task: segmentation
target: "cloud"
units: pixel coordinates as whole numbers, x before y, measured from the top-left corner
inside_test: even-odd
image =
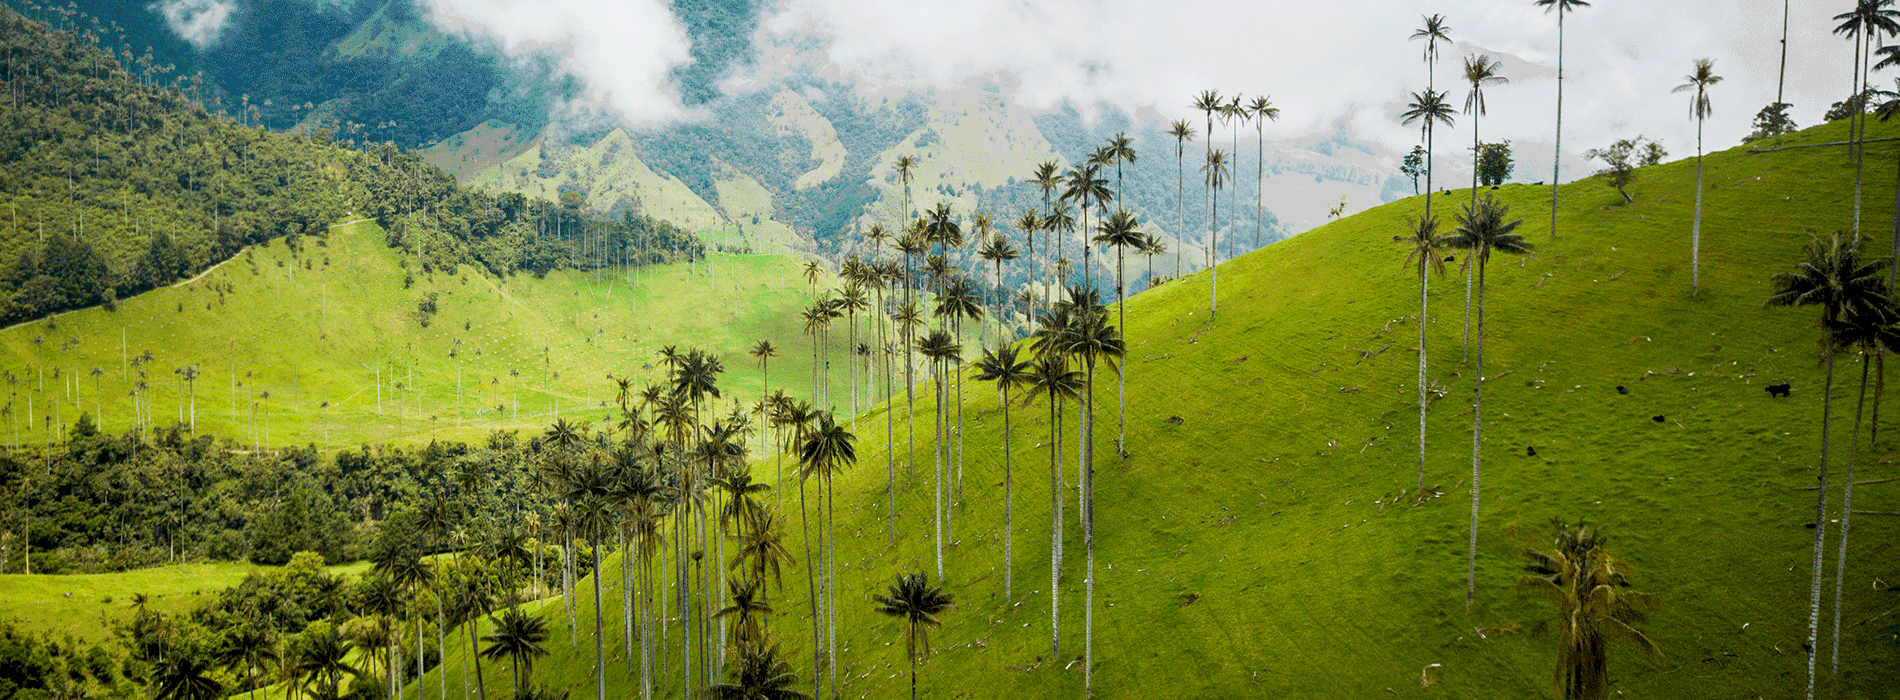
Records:
[[[163,0],[146,6],[147,10],[160,14],[173,32],[199,50],[204,50],[216,44],[237,8],[236,0]]]
[[[562,68],[585,83],[587,100],[632,125],[661,122],[681,115],[680,100],[668,81],[668,70],[689,60],[687,35],[664,3],[657,0],[617,0],[613,2],[575,0],[424,0],[430,21],[441,29],[478,41],[493,41],[503,52],[515,56],[543,53],[558,56]]]
[[[1417,130],[1397,124],[1396,113],[1428,81],[1420,43],[1407,38],[1422,23],[1416,0],[1314,3],[1285,0],[966,0],[954,3],[918,3],[913,0],[783,0],[760,26],[760,74],[731,83],[755,86],[799,63],[819,74],[859,81],[869,87],[905,90],[988,81],[1004,85],[1014,103],[1037,109],[1065,101],[1084,106],[1106,101],[1132,113],[1203,122],[1188,103],[1201,91],[1270,96],[1282,110],[1281,121],[1266,128],[1270,139],[1329,132],[1344,118],[1358,137],[1401,152],[1417,141]],[[1698,58],[1711,58],[1726,80],[1711,92],[1716,111],[1704,130],[1709,148],[1733,146],[1749,129],[1754,112],[1775,99],[1783,2],[1775,0],[1673,0],[1632,3],[1599,2],[1564,17],[1564,142],[1567,179],[1589,173],[1578,153],[1637,133],[1662,141],[1677,157],[1694,153],[1696,124],[1688,119],[1688,96],[1670,94]],[[1512,139],[1519,149],[1520,179],[1547,178],[1556,113],[1557,16],[1525,0],[1445,0],[1428,9],[1445,14],[1455,41],[1505,57],[1511,83],[1486,89],[1488,111],[1479,125],[1484,140]],[[1787,95],[1799,124],[1812,126],[1829,104],[1847,95],[1851,50],[1831,32],[1830,16],[1851,9],[1852,0],[1821,0],[1800,6],[1791,21]],[[1444,47],[1437,68],[1437,86],[1463,105],[1458,49]],[[1470,139],[1470,117],[1461,114],[1451,137],[1439,132],[1440,153],[1454,153],[1457,134]],[[1536,166],[1546,174],[1525,176]]]

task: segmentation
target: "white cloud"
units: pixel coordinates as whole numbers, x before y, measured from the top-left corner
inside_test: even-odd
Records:
[[[661,0],[619,0],[612,2],[581,0],[426,0],[430,21],[446,31],[498,43],[502,50],[512,55],[546,52],[559,56],[563,68],[585,82],[589,100],[633,125],[673,119],[681,114],[680,101],[667,82],[668,70],[689,60],[687,34]]]
[[[913,0],[784,0],[760,26],[761,74],[734,80],[733,85],[757,85],[791,61],[804,61],[817,72],[899,90],[991,80],[1006,85],[1011,101],[1030,107],[1108,102],[1131,112],[1203,121],[1187,104],[1202,90],[1272,96],[1283,118],[1266,129],[1270,139],[1325,132],[1344,117],[1358,136],[1401,152],[1410,148],[1418,133],[1394,118],[1409,94],[1426,86],[1421,43],[1407,39],[1426,13],[1445,13],[1453,39],[1514,57],[1506,64],[1536,69],[1486,91],[1489,111],[1479,126],[1484,140],[1510,139],[1518,144],[1521,180],[1547,178],[1556,99],[1557,16],[1524,0],[1367,0],[1327,3],[1280,0],[966,0],[954,3],[918,3]],[[1713,88],[1714,115],[1705,128],[1709,148],[1728,147],[1748,132],[1754,112],[1774,99],[1783,3],[1775,0],[1600,0],[1564,19],[1564,135],[1566,180],[1589,172],[1580,151],[1639,133],[1662,141],[1677,157],[1694,153],[1695,125],[1688,118],[1688,96],[1670,94],[1697,58],[1711,57],[1725,81]],[[1812,126],[1829,104],[1847,95],[1851,53],[1846,42],[1830,34],[1832,15],[1851,9],[1852,0],[1798,3],[1791,23],[1787,94],[1798,123]],[[1437,85],[1462,106],[1459,53],[1441,48]],[[1440,153],[1470,133],[1469,119],[1461,114],[1452,136],[1440,132]],[[815,44],[823,54],[799,56]]]
[[[163,0],[146,6],[147,10],[160,14],[169,28],[180,37],[201,51],[216,44],[237,8],[235,0]]]

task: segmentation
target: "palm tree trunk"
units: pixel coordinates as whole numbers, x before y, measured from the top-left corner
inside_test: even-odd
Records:
[[[809,605],[812,612],[812,629],[814,641],[814,663],[813,668],[814,700],[821,697],[822,681],[818,670],[822,667],[824,648],[821,635],[821,614],[818,607],[818,585],[815,577],[816,570],[811,551],[811,541],[806,498],[805,480],[802,476],[799,480],[801,519],[801,525],[804,535],[804,546],[807,563],[808,589]]]
[[[1478,338],[1474,380],[1473,461],[1473,472],[1471,485],[1472,501],[1469,542],[1467,589],[1467,610],[1472,606],[1475,592],[1475,566],[1479,504],[1481,458],[1482,396],[1483,372],[1482,368],[1483,332],[1484,252],[1475,250],[1478,284]]]
[[[1210,233],[1209,260],[1210,282],[1210,322],[1214,319],[1217,295],[1218,257],[1217,253],[1218,241],[1218,186],[1212,187],[1210,211]]]
[[[1177,200],[1177,233],[1179,244],[1185,244],[1185,231],[1184,214],[1185,208],[1184,179],[1185,175],[1184,158],[1184,142],[1177,138],[1177,183],[1178,187]],[[1176,251],[1175,278],[1179,279],[1182,274],[1181,263],[1184,251]]]
[[[1013,564],[1013,482],[1010,444],[1011,436],[1008,385],[1003,382],[1002,391],[1002,404],[1005,433],[1004,445],[1005,469],[1005,555],[1004,565],[1005,603],[1011,600]]]
[[[1470,337],[1472,290],[1472,283],[1471,266],[1468,253],[1467,258],[1461,266],[1461,272],[1464,278],[1465,288],[1465,303],[1463,341],[1463,355],[1460,361],[1470,361]]]
[[[1699,250],[1700,228],[1702,217],[1703,185],[1703,146],[1702,133],[1703,119],[1698,117],[1698,136],[1697,181],[1696,200],[1692,233],[1692,296],[1699,295]]]
[[[955,383],[956,397],[957,411],[957,462],[954,483],[956,487],[955,494],[951,502],[953,507],[961,503],[965,456],[964,443],[965,424],[964,417],[964,374],[960,363],[946,362],[946,371],[953,373],[946,379]],[[952,321],[957,336],[961,338],[961,316]],[[953,543],[954,541],[954,530],[950,530]]]
[[[479,630],[480,618],[478,612],[477,616],[471,618],[467,625],[467,632],[471,647],[471,658],[474,664],[474,672],[476,688],[476,697],[480,700],[485,700],[485,684],[481,667],[481,659],[477,639],[477,634]]]
[[[1060,458],[1061,422],[1060,401],[1052,394],[1050,398],[1050,423],[1052,432],[1050,446],[1052,510],[1052,554],[1051,583],[1052,661],[1060,657],[1059,588],[1062,560],[1063,528],[1063,489]]]
[[[446,617],[444,613],[443,595],[437,591],[436,596],[438,616],[436,620],[436,625],[438,632],[438,639],[439,669],[446,658]],[[438,675],[438,686],[441,700],[447,700],[447,684],[446,671]],[[465,695],[466,697],[467,679],[465,674],[464,681]]]
[[[1821,457],[1818,475],[1817,506],[1814,526],[1815,530],[1807,643],[1807,672],[1806,700],[1813,700],[1814,686],[1815,645],[1818,639],[1818,630],[1826,523],[1828,434],[1831,417],[1831,398],[1834,373],[1834,355],[1833,344],[1830,337],[1825,353],[1827,370],[1823,398],[1823,413],[1821,427]]]
[[[1862,103],[1856,106],[1850,125],[1851,138],[1854,142],[1852,149],[1855,168],[1854,213],[1853,222],[1854,240],[1858,244],[1860,236],[1861,214],[1862,176],[1864,161],[1864,133],[1866,110],[1866,105]],[[1864,94],[1866,87],[1865,73],[1862,67],[1868,64],[1862,60],[1862,56],[1866,49],[1861,45],[1866,42],[1865,36],[1875,36],[1856,30],[1855,51],[1856,90],[1850,100]]]
[[[1083,431],[1087,447],[1083,457],[1085,465],[1082,478],[1082,497],[1079,507],[1082,512],[1086,557],[1085,598],[1085,651],[1084,655],[1085,677],[1085,697],[1092,697],[1092,668],[1093,594],[1095,579],[1093,528],[1093,451],[1092,447],[1093,425],[1093,380],[1095,372],[1095,362],[1090,360],[1088,370],[1088,381],[1089,393],[1084,402],[1087,407]]]
[[[1421,269],[1420,302],[1420,311],[1417,322],[1419,327],[1418,368],[1419,440],[1417,489],[1422,489],[1426,457],[1426,417],[1428,408],[1427,395],[1427,354],[1426,333],[1429,271],[1431,266],[1429,259]],[[1437,254],[1427,250],[1424,255]]]
[[[1865,403],[1869,371],[1869,356],[1863,351],[1861,361],[1863,370],[1857,399],[1854,428],[1850,441],[1841,526],[1841,540],[1838,548],[1831,662],[1831,673],[1838,676],[1841,620],[1841,603],[1847,559],[1855,468],[1861,420],[1861,413]]]
[[[595,631],[597,700],[606,700],[604,676],[604,646],[602,637],[601,596],[600,538],[597,524],[590,532],[590,540],[592,555],[592,563],[593,599],[595,616],[594,625]]]
[[[1118,427],[1116,446],[1118,459],[1125,460],[1128,454],[1125,447],[1126,396],[1125,371],[1125,363],[1118,363],[1116,367],[1118,386]],[[1117,301],[1118,325],[1125,340],[1127,338],[1126,317],[1125,312],[1126,300],[1123,275],[1124,255],[1124,248],[1117,245]]]
[[[879,294],[879,345],[882,350],[885,371],[884,392],[885,396],[884,409],[887,425],[887,439],[885,443],[885,450],[887,455],[888,525],[892,544],[896,541],[895,521],[894,430],[894,412],[891,386],[893,375],[892,359],[889,349],[886,328],[886,316],[880,287]]]
[[[823,534],[825,540],[824,547],[825,553],[826,579],[824,587],[827,595],[826,610],[828,659],[827,668],[827,676],[832,698],[838,697],[836,670],[838,665],[837,656],[836,611],[835,534],[835,511],[832,478],[828,471],[825,477],[826,487],[825,519],[827,525]]]
[[[573,537],[571,527],[563,526],[563,595],[562,602],[570,624],[571,646],[577,652],[579,636],[576,619],[572,604],[572,588],[574,573],[574,554],[572,550]]]
[[[944,522],[945,515],[944,500],[944,480],[945,476],[943,448],[944,444],[943,435],[944,411],[943,400],[944,384],[941,368],[933,365],[933,371],[935,382],[935,411],[933,423],[935,432],[933,455],[935,459],[936,477],[933,487],[933,514],[935,537],[935,553],[937,574],[940,582],[944,579],[943,554]],[[942,364],[939,359],[935,364]]]
[[[1551,222],[1550,226],[1551,240],[1557,240],[1557,219],[1560,165],[1561,157],[1561,127],[1563,74],[1564,18],[1565,10],[1559,5],[1557,13],[1559,17],[1559,46],[1557,66],[1557,94],[1555,144],[1553,154],[1553,173],[1551,177],[1552,190],[1551,197]]]

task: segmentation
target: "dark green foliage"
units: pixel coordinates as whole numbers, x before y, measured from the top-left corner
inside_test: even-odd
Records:
[[[1797,126],[1787,111],[1792,106],[1787,103],[1774,103],[1764,107],[1754,118],[1752,132],[1743,138],[1743,142],[1747,143],[1790,133],[1796,130]]]
[[[1876,89],[1869,88],[1858,94],[1852,95],[1842,101],[1833,103],[1822,118],[1824,122],[1830,122],[1846,119],[1857,113],[1871,111],[1871,106],[1878,96]]]
[[[1624,198],[1626,203],[1634,200],[1626,188],[1635,177],[1636,167],[1649,163],[1636,161],[1640,158],[1646,161],[1652,153],[1658,161],[1662,157],[1660,147],[1652,148],[1639,154],[1639,143],[1643,141],[1643,137],[1639,136],[1633,139],[1620,139],[1606,149],[1592,149],[1585,152],[1586,159],[1596,159],[1604,162],[1605,168],[1594,174],[1602,176],[1607,184],[1615,188]]]
[[[736,67],[752,65],[756,52],[752,44],[752,35],[757,27],[760,9],[764,3],[748,0],[675,0],[671,4],[673,15],[686,29],[689,37],[691,62],[673,68],[669,77],[686,105],[697,105],[717,99],[720,95],[717,85]]]
[[[1414,194],[1418,194],[1418,180],[1425,172],[1425,152],[1422,146],[1415,146],[1413,150],[1404,157],[1400,169],[1401,173],[1409,178],[1413,182]]]
[[[1478,158],[1478,174],[1481,185],[1488,186],[1498,186],[1511,177],[1514,166],[1509,140],[1496,143],[1484,143],[1480,148]]]

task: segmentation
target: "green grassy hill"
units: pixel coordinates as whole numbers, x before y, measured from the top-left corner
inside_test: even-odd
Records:
[[[195,279],[122,301],[115,311],[88,309],[0,330],[0,366],[7,374],[11,413],[0,417],[0,437],[23,443],[43,442],[59,424],[70,425],[80,411],[95,415],[111,434],[130,430],[140,410],[161,427],[196,417],[198,431],[271,446],[314,444],[326,449],[383,441],[422,442],[441,437],[478,441],[493,429],[539,431],[558,416],[596,421],[609,414],[617,391],[608,375],[658,379],[650,368],[663,344],[704,348],[722,356],[728,369],[721,386],[749,404],[758,398],[764,377],[746,351],[759,339],[771,338],[783,355],[770,366],[773,387],[809,397],[811,385],[810,345],[796,314],[811,298],[796,261],[768,255],[714,255],[710,278],[705,264],[649,267],[634,276],[557,271],[542,279],[520,274],[498,279],[465,267],[456,274],[416,274],[405,289],[410,270],[372,221],[334,226],[322,244],[308,237],[297,252],[279,242],[251,248]],[[418,303],[434,294],[437,311],[421,324]],[[844,369],[837,363],[835,396],[845,396]],[[200,372],[189,385],[178,371],[189,366]]]
[[[1101,697],[1547,697],[1555,640],[1528,633],[1551,610],[1512,589],[1528,548],[1548,545],[1552,517],[1608,525],[1611,552],[1634,565],[1634,585],[1662,602],[1643,627],[1667,655],[1652,663],[1621,647],[1611,652],[1615,689],[1624,697],[1792,697],[1802,690],[1812,511],[1822,387],[1812,309],[1761,309],[1770,276],[1795,264],[1807,235],[1849,228],[1853,178],[1842,147],[1751,154],[1735,148],[1708,158],[1701,296],[1688,295],[1693,158],[1641,170],[1629,205],[1599,180],[1565,187],[1559,241],[1548,235],[1546,188],[1508,185],[1498,191],[1538,253],[1492,264],[1487,292],[1484,474],[1475,606],[1464,606],[1473,367],[1460,361],[1461,303],[1455,281],[1433,279],[1430,374],[1447,392],[1431,409],[1425,498],[1415,488],[1414,337],[1418,287],[1393,239],[1423,204],[1415,197],[1357,214],[1220,266],[1219,320],[1209,322],[1206,271],[1129,301],[1128,460],[1116,460],[1113,374],[1098,376],[1096,687]],[[991,387],[969,386],[966,494],[956,511],[946,586],[957,598],[921,671],[924,697],[1081,697],[1082,543],[1070,492],[1059,658],[1050,658],[1048,411],[1042,403],[1014,410],[1015,596],[1003,598],[1002,415]],[[929,449],[922,450],[916,482],[900,479],[896,544],[885,538],[885,445],[875,411],[859,431],[858,463],[838,485],[840,696],[897,699],[908,692],[901,630],[870,601],[899,572],[931,571]],[[1855,516],[1838,698],[1890,698],[1900,691],[1894,559],[1900,521],[1888,515]],[[590,697],[592,652],[558,623],[537,680]],[[804,684],[811,668],[803,575],[788,575],[772,622]],[[1866,224],[1872,253],[1886,254],[1893,149],[1869,148]],[[608,576],[609,681],[614,698],[638,692],[634,664],[619,655],[617,574]],[[1858,480],[1893,477],[1893,445],[1884,441],[1862,457]],[[1891,483],[1861,487],[1855,510],[1900,511]],[[1842,140],[1846,126],[1836,123],[1787,138],[1786,145]],[[1851,397],[1854,363],[1843,360],[1836,397]],[[928,441],[931,397],[921,396],[916,427]],[[658,673],[665,695],[678,695],[678,666]],[[1770,399],[1762,387],[1791,380],[1793,398]],[[581,593],[581,628],[591,628],[590,594]],[[1466,196],[1435,198],[1443,218]],[[1838,532],[1829,532],[1829,598]],[[451,650],[446,667],[459,676],[461,655]],[[802,552],[795,522],[787,547]],[[490,689],[507,675],[490,665]],[[435,697],[433,674],[420,696]]]
[[[248,575],[276,568],[229,562],[198,562],[157,567],[122,573],[49,576],[14,574],[0,575],[0,618],[18,621],[21,631],[50,633],[58,640],[70,635],[79,641],[96,644],[109,638],[111,627],[134,617],[133,597],[136,593],[150,595],[149,610],[170,615],[185,615],[204,603],[206,597],[238,584]],[[367,561],[328,567],[324,570],[334,575],[360,576],[370,569]]]

